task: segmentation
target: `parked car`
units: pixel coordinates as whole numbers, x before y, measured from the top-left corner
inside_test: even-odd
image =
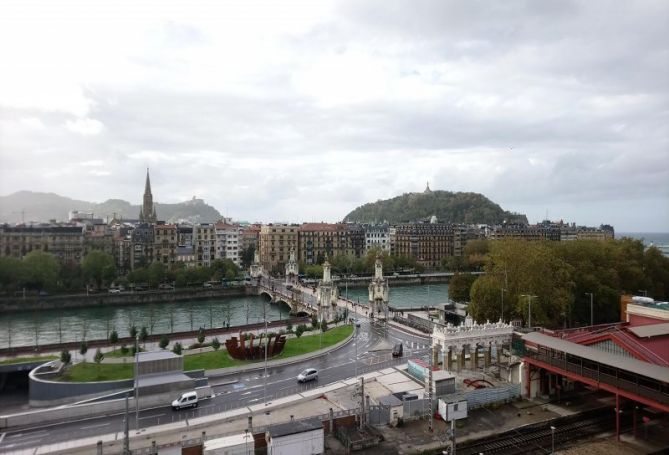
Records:
[[[393,348],[392,355],[394,357],[402,357],[403,353],[403,347],[402,343],[396,343]]]
[[[297,377],[297,379],[298,383],[302,383],[318,379],[318,370],[317,370],[313,368],[308,368],[300,373]]]
[[[159,284],[158,288],[162,290],[173,290],[174,288],[173,286],[167,283],[163,283]]]
[[[112,288],[108,290],[108,293],[113,294],[117,294],[121,292],[121,290],[117,288]]]
[[[203,288],[212,288],[212,284],[208,282],[204,282],[206,283],[203,283]]]
[[[173,410],[177,410],[188,407],[198,407],[198,400],[197,393],[194,391],[181,394],[178,398],[173,401],[171,405]]]

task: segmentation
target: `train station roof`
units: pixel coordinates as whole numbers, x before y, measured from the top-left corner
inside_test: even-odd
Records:
[[[665,335],[669,335],[669,323],[660,323],[658,324],[652,324],[640,326],[630,327],[626,328],[640,338],[661,336]]]
[[[605,351],[536,332],[532,332],[522,336],[525,341],[563,352],[614,368],[621,369],[636,374],[664,382],[669,382],[669,367],[665,367],[632,358],[610,353]]]

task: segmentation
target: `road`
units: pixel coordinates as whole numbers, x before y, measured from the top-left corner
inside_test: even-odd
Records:
[[[387,367],[405,361],[408,356],[424,356],[428,351],[428,342],[426,338],[406,333],[390,326],[386,328],[371,322],[366,318],[360,317],[361,327],[357,329],[354,341],[333,352],[317,358],[290,365],[281,365],[269,369],[266,384],[262,370],[209,380],[216,397],[201,402],[198,408],[174,412],[168,404],[163,407],[141,410],[139,414],[140,427],[144,428],[175,421],[195,418],[268,401],[355,376]],[[45,444],[49,444],[123,431],[123,414],[103,416],[83,420],[46,425],[0,433],[0,453],[30,448]],[[383,339],[392,346],[396,342],[404,342],[404,359],[393,359],[388,350],[376,351]],[[297,384],[296,375],[307,367],[318,368],[320,379],[306,384]],[[131,428],[137,428],[134,410],[130,419]]]

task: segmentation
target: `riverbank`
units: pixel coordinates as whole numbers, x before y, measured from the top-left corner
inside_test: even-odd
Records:
[[[103,293],[86,295],[86,294],[42,296],[26,296],[4,297],[0,298],[0,312],[6,313],[43,310],[121,306],[196,300],[204,300],[225,297],[235,297],[257,295],[257,288],[253,286],[237,286],[235,287],[191,288],[182,288],[169,291],[159,291],[127,292],[115,294]]]

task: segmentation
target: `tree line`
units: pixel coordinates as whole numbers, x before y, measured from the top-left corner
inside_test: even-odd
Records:
[[[449,286],[449,295],[455,300],[470,300],[469,312],[478,321],[498,321],[504,310],[504,320],[521,319],[525,324],[529,318],[530,304],[532,324],[555,328],[590,325],[592,292],[594,324],[620,321],[620,295],[625,294],[644,294],[657,300],[667,300],[669,296],[669,260],[655,247],[645,248],[640,240],[624,238],[619,240],[601,241],[544,242],[513,240],[479,241],[470,251],[473,255],[462,258],[465,267],[473,263],[481,266],[486,273],[478,277],[465,273],[457,274]]]
[[[154,287],[162,283],[173,283],[178,287],[210,281],[233,280],[238,279],[243,275],[240,269],[229,259],[217,259],[208,267],[187,268],[182,262],[169,265],[154,262],[146,267],[138,267],[126,274],[118,273],[113,256],[101,251],[92,251],[85,256],[81,264],[71,261],[61,265],[51,253],[40,251],[32,251],[21,259],[10,257],[0,257],[0,292],[9,293],[24,290],[46,292],[80,292],[88,287],[92,289],[102,289],[113,284],[120,286],[139,283]]]

